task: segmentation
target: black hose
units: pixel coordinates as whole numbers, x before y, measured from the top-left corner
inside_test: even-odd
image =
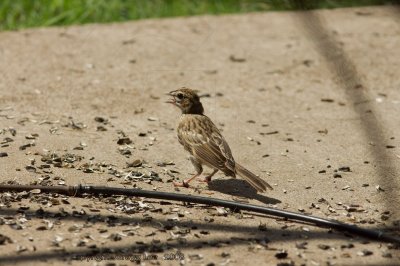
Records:
[[[71,186],[33,186],[11,185],[0,185],[0,191],[28,191],[34,189],[39,189],[43,192],[52,192],[74,196],[81,196],[84,194],[121,195],[178,201],[225,207],[235,210],[242,210],[264,214],[289,219],[296,221],[308,222],[319,226],[331,228],[340,231],[344,231],[368,238],[372,239],[400,244],[400,238],[386,233],[382,231],[377,231],[363,228],[333,220],[326,219],[317,217],[278,209],[255,205],[213,198],[174,193],[144,190],[140,189],[133,189],[98,186],[87,186],[83,185]]]

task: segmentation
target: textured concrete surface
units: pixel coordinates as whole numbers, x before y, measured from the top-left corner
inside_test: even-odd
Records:
[[[242,181],[218,175],[209,186],[194,182],[192,187],[178,192],[234,200],[240,200],[352,223],[363,227],[399,233],[399,177],[400,49],[400,15],[390,8],[377,7],[318,11],[313,13],[277,12],[222,16],[206,16],[143,21],[115,24],[36,29],[0,33],[0,154],[0,181],[27,184],[63,185],[86,184],[175,191],[170,181],[189,177],[193,169],[174,132],[180,112],[165,103],[165,93],[182,86],[199,89],[207,115],[219,126],[230,145],[235,159],[267,180],[276,189],[259,195]],[[143,264],[178,264],[163,257],[180,250],[184,256],[182,263],[189,265],[275,265],[282,263],[297,265],[396,265],[400,258],[399,252],[393,245],[316,227],[247,213],[235,213],[219,208],[142,199],[129,199],[125,197],[95,198],[77,198],[29,193],[0,193],[0,200],[0,262],[38,265],[46,263],[57,265],[64,260],[78,266],[96,250],[112,249],[104,255],[121,254],[132,256],[157,255],[158,259],[141,260]],[[90,265],[131,264],[124,259],[107,260],[84,262]],[[116,144],[123,134],[131,140],[130,144]],[[129,167],[127,163],[139,165],[138,160],[144,160],[141,167]],[[50,160],[61,157],[61,166]]]

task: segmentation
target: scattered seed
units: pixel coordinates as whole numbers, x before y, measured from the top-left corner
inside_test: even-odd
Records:
[[[226,257],[230,257],[230,253],[226,252],[222,252],[221,255],[221,257],[226,258]]]
[[[288,252],[284,250],[280,250],[282,251],[277,252],[275,255],[276,258],[280,259],[284,259],[288,257]]]
[[[122,45],[134,44],[136,41],[135,39],[128,39],[130,40],[126,40],[122,41]]]
[[[246,61],[246,59],[244,58],[240,58],[233,56],[235,55],[230,55],[229,59],[231,60],[229,61],[241,63]]]
[[[164,167],[168,165],[174,165],[176,164],[172,161],[167,161],[169,162],[159,162],[155,163],[158,165],[156,166]]]
[[[295,262],[291,260],[290,261],[284,262],[279,262],[275,265],[278,266],[295,266]]]
[[[25,246],[17,245],[16,251],[18,252],[16,253],[21,253],[28,250]]]
[[[34,194],[40,194],[41,192],[41,190],[39,189],[32,189],[34,190],[30,190],[29,193]]]
[[[13,243],[13,241],[9,237],[2,234],[0,234],[0,245],[4,245]]]
[[[117,233],[112,233],[114,234],[109,234],[111,235],[107,238],[110,239],[113,241],[118,241],[122,240],[122,239],[121,235]]]
[[[35,146],[35,143],[34,142],[30,142],[32,143],[25,144],[19,147],[19,150],[25,150],[26,148]]]
[[[38,227],[37,226],[36,230],[41,231],[43,231],[49,229],[45,226],[43,225]]]
[[[35,173],[36,172],[36,168],[33,166],[26,166],[25,168],[28,172],[32,172]]]
[[[318,244],[318,248],[323,249],[321,250],[326,250],[330,249],[330,246],[328,245],[322,244]]]
[[[365,249],[356,253],[358,254],[356,255],[361,256],[369,256],[373,254],[373,252]]]
[[[5,144],[15,141],[11,138],[7,137],[6,136],[0,144]]]
[[[294,244],[296,245],[296,248],[301,249],[307,249],[308,242],[300,242],[302,243],[298,243]]]
[[[280,132],[278,131],[269,131],[271,132],[264,133],[260,133],[260,135],[270,135],[277,134]]]
[[[58,132],[59,128],[55,126],[51,127],[49,130],[50,134],[56,134]]]
[[[80,122],[75,122],[71,117],[70,120],[68,124],[62,126],[67,127],[69,127],[76,130],[81,130],[87,127],[86,125]]]
[[[127,144],[127,145],[132,143],[132,140],[128,137],[121,137],[123,138],[119,138],[117,142],[118,145],[122,145]]]
[[[385,250],[382,254],[382,257],[387,258],[392,258],[392,254],[390,252],[386,251]]]
[[[322,97],[321,102],[326,102],[330,103],[334,102],[334,100],[329,98],[323,98]]]
[[[132,162],[126,163],[127,165],[127,167],[138,167],[142,165],[143,161],[144,160],[138,159],[137,159]]]
[[[26,135],[25,138],[29,140],[37,139],[36,138],[40,135],[36,134],[28,134],[30,135]]]
[[[101,117],[96,117],[93,119],[97,122],[102,123],[106,123],[109,121],[105,118]]]
[[[192,254],[188,256],[191,260],[199,260],[203,259],[203,255],[199,254]]]
[[[211,74],[209,75],[216,74],[219,72],[216,70],[207,70],[203,72],[207,73],[205,74]]]
[[[15,129],[11,127],[9,128],[8,129],[12,136],[16,136],[17,133],[16,129]]]
[[[338,168],[338,171],[347,172],[351,172],[351,171],[350,167],[346,166],[345,166]]]
[[[324,135],[328,134],[328,130],[326,129],[322,130],[318,130],[318,133],[322,134],[326,134]]]
[[[354,244],[350,243],[346,244],[344,244],[340,246],[342,250],[343,249],[348,248],[349,249],[354,248]]]
[[[259,230],[262,231],[267,231],[267,227],[265,223],[260,223],[258,227]]]
[[[78,147],[74,147],[73,150],[83,150],[85,149],[81,146],[76,146]]]

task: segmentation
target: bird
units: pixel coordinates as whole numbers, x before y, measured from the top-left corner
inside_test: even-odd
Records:
[[[179,187],[189,187],[189,183],[201,175],[203,171],[203,166],[207,166],[213,170],[211,174],[208,175],[201,181],[209,183],[214,175],[219,171],[223,172],[227,176],[233,177],[240,176],[259,192],[263,192],[269,189],[273,189],[271,185],[235,161],[230,148],[227,142],[219,130],[209,117],[204,114],[204,109],[196,90],[184,87],[167,93],[171,98],[166,102],[178,107],[182,112],[177,129],[178,141],[190,155],[189,158],[195,169],[196,174],[189,178],[180,182],[174,182],[174,186]]]

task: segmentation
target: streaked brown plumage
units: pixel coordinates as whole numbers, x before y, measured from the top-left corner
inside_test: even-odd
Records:
[[[167,102],[173,104],[181,109],[182,113],[177,131],[180,144],[183,145],[184,149],[190,153],[190,159],[196,170],[197,174],[181,183],[175,183],[176,186],[183,186],[188,187],[191,180],[201,175],[203,168],[202,166],[205,165],[213,169],[213,172],[205,178],[204,182],[209,182],[214,174],[219,170],[227,175],[235,178],[237,174],[243,178],[258,191],[263,192],[268,188],[273,189],[269,184],[236,162],[233,157],[229,146],[218,129],[210,119],[203,114],[204,110],[199,98],[195,91],[187,88],[182,88],[168,93],[173,98]]]

